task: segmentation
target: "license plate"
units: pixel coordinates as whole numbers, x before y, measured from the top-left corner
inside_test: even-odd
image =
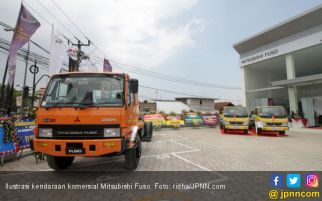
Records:
[[[274,131],[278,130],[278,128],[274,127],[271,129]]]
[[[241,129],[241,127],[239,126],[234,126],[235,129]]]
[[[83,148],[73,149],[69,148],[69,150],[67,147],[66,152],[66,154],[85,154],[85,149]]]

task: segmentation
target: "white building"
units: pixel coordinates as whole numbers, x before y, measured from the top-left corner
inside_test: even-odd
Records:
[[[181,114],[183,110],[188,111],[191,109],[185,104],[179,101],[156,101],[156,107],[158,112],[165,112],[167,114],[171,114],[169,113],[173,112],[177,114]]]
[[[240,55],[240,65],[243,97],[242,98],[242,104],[246,106],[251,110],[256,106],[267,105],[282,105],[289,111],[297,111],[309,120],[309,125],[313,126],[321,123],[322,111],[322,6],[318,6],[308,11],[252,36],[235,44],[234,48]]]
[[[211,98],[204,98],[186,97],[181,97],[179,98],[175,98],[176,101],[179,101],[185,104],[191,109],[195,111],[204,112],[215,112],[215,108],[214,105],[215,99]]]

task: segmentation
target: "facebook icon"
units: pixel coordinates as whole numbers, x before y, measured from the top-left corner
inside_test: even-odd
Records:
[[[284,177],[283,175],[275,174],[271,176],[270,181],[270,185],[274,188],[283,188],[284,186]]]

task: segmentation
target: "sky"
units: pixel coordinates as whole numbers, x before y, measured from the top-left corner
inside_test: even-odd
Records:
[[[156,0],[52,0],[63,9],[68,16],[95,45],[83,48],[90,56],[104,58],[133,67],[137,67],[186,79],[240,88],[240,79],[239,56],[233,48],[233,44],[316,6],[322,4],[322,0],[269,0],[265,1],[247,0]],[[33,35],[31,39],[50,50],[51,24],[69,38],[73,40],[75,36],[86,43],[84,36],[60,11],[51,0],[24,0],[24,4],[41,23],[39,30]],[[241,91],[234,89],[225,89],[201,87],[157,79],[133,73],[137,70],[132,67],[131,77],[138,78],[141,85],[183,93],[229,100],[238,103],[241,98]],[[21,0],[0,0],[0,21],[13,26],[15,25],[20,6]],[[144,88],[140,88],[140,96],[161,99],[172,99],[186,95],[163,92]],[[17,61],[16,87],[22,87],[25,62]],[[0,52],[0,78],[2,78],[7,56]],[[1,26],[0,37],[11,41],[12,32],[5,32]],[[30,50],[46,55],[36,47],[32,46]],[[32,76],[28,74],[27,84],[31,86]],[[48,72],[43,67],[37,77]],[[42,80],[38,87],[46,86],[46,80]],[[118,65],[114,65],[115,71],[122,72]],[[101,64],[97,61],[96,66],[101,68]]]

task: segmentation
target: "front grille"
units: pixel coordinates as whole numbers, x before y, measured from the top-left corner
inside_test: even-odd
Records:
[[[281,123],[265,123],[269,126],[281,126],[283,124]]]
[[[229,122],[229,124],[236,125],[242,125],[244,123],[242,122]]]
[[[120,126],[118,125],[39,125],[39,128],[52,128],[53,130],[53,135],[52,139],[67,139],[65,138],[72,139],[91,139],[104,138],[104,128],[117,128]]]

